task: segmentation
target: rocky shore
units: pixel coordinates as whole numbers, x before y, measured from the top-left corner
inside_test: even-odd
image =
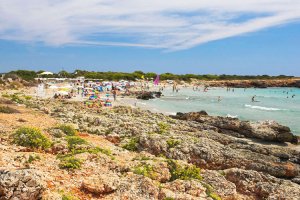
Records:
[[[290,129],[275,122],[262,122],[252,123],[229,118],[208,116],[205,112],[179,113],[175,116],[168,116],[125,106],[120,106],[109,109],[88,109],[79,102],[31,99],[24,102],[27,108],[17,107],[13,104],[7,105],[17,109],[21,112],[13,115],[5,114],[0,115],[1,136],[0,157],[0,199],[39,199],[60,199],[68,192],[80,199],[158,199],[162,200],[173,199],[213,199],[218,200],[247,199],[251,200],[262,199],[299,199],[300,193],[300,152],[287,147],[287,143],[298,143],[298,138],[291,133]],[[17,128],[26,125],[39,126],[52,141],[52,146],[42,152],[12,144],[11,136]],[[56,124],[69,124],[79,131],[78,136],[87,141],[71,149],[68,145],[68,137],[58,129]],[[82,160],[81,168],[70,170],[61,169],[61,155],[67,155],[73,152],[74,157]],[[41,159],[29,164],[25,162],[32,153],[40,155]],[[98,153],[92,151],[95,147],[103,149]],[[32,115],[36,116],[36,122],[29,121],[33,119]],[[52,121],[43,125],[42,121]],[[5,121],[9,117],[13,122]],[[8,103],[2,100],[3,105]]]

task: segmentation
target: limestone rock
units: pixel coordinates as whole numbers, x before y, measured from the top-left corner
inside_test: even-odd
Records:
[[[28,169],[23,169],[25,170],[18,170],[14,171],[2,170],[0,172],[0,199],[2,200],[11,199],[34,200],[41,198],[43,192],[45,188],[45,186],[43,182],[42,181],[42,175],[40,174],[36,171]]]

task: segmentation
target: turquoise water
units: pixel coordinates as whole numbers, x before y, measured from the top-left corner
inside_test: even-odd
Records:
[[[291,128],[292,132],[300,136],[300,88],[275,88],[259,89],[249,88],[245,90],[241,88],[242,89],[235,88],[234,91],[227,92],[225,88],[210,88],[207,92],[203,92],[203,88],[200,88],[200,91],[195,91],[191,88],[183,88],[177,93],[173,93],[171,89],[166,89],[162,92],[164,96],[159,99],[144,101],[143,104],[154,109],[155,111],[166,112],[174,114],[177,112],[185,112],[205,110],[210,115],[214,115],[225,116],[229,115],[238,117],[239,119],[256,121],[265,120],[274,120]],[[251,99],[253,95],[257,95],[255,99],[260,102],[252,102]],[[222,97],[219,103],[218,101],[218,96]],[[294,99],[291,95],[295,95]]]

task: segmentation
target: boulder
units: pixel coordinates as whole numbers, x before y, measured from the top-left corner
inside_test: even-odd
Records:
[[[138,99],[147,100],[155,98],[161,98],[159,97],[163,94],[160,92],[154,92],[142,91],[144,92],[139,92],[141,93],[137,94],[136,98]]]
[[[102,175],[97,176],[93,176],[84,180],[81,187],[83,190],[89,193],[91,193],[95,195],[102,195],[110,193],[116,190],[119,184],[118,179],[120,178],[115,175],[102,174]]]

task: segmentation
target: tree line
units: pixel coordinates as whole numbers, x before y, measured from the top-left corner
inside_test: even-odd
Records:
[[[110,72],[112,71],[104,72],[99,72],[80,70],[76,70],[73,72],[61,71],[52,75],[47,75],[37,76],[45,71],[17,70],[16,71],[12,71],[5,74],[5,78],[10,78],[15,79],[19,77],[20,78],[27,81],[33,81],[36,77],[49,78],[76,78],[82,76],[88,79],[99,79],[112,81],[117,80],[131,80],[131,81],[142,78],[147,79],[154,79],[158,74],[151,72],[135,71],[131,73],[121,72]],[[226,74],[221,75],[203,74],[204,75],[194,74],[181,74],[165,73],[161,73],[160,76],[160,80],[177,80],[190,81],[191,79],[204,80],[251,80],[274,79],[286,79],[295,77],[293,76],[289,76],[281,75],[277,76],[261,75],[224,75]]]

